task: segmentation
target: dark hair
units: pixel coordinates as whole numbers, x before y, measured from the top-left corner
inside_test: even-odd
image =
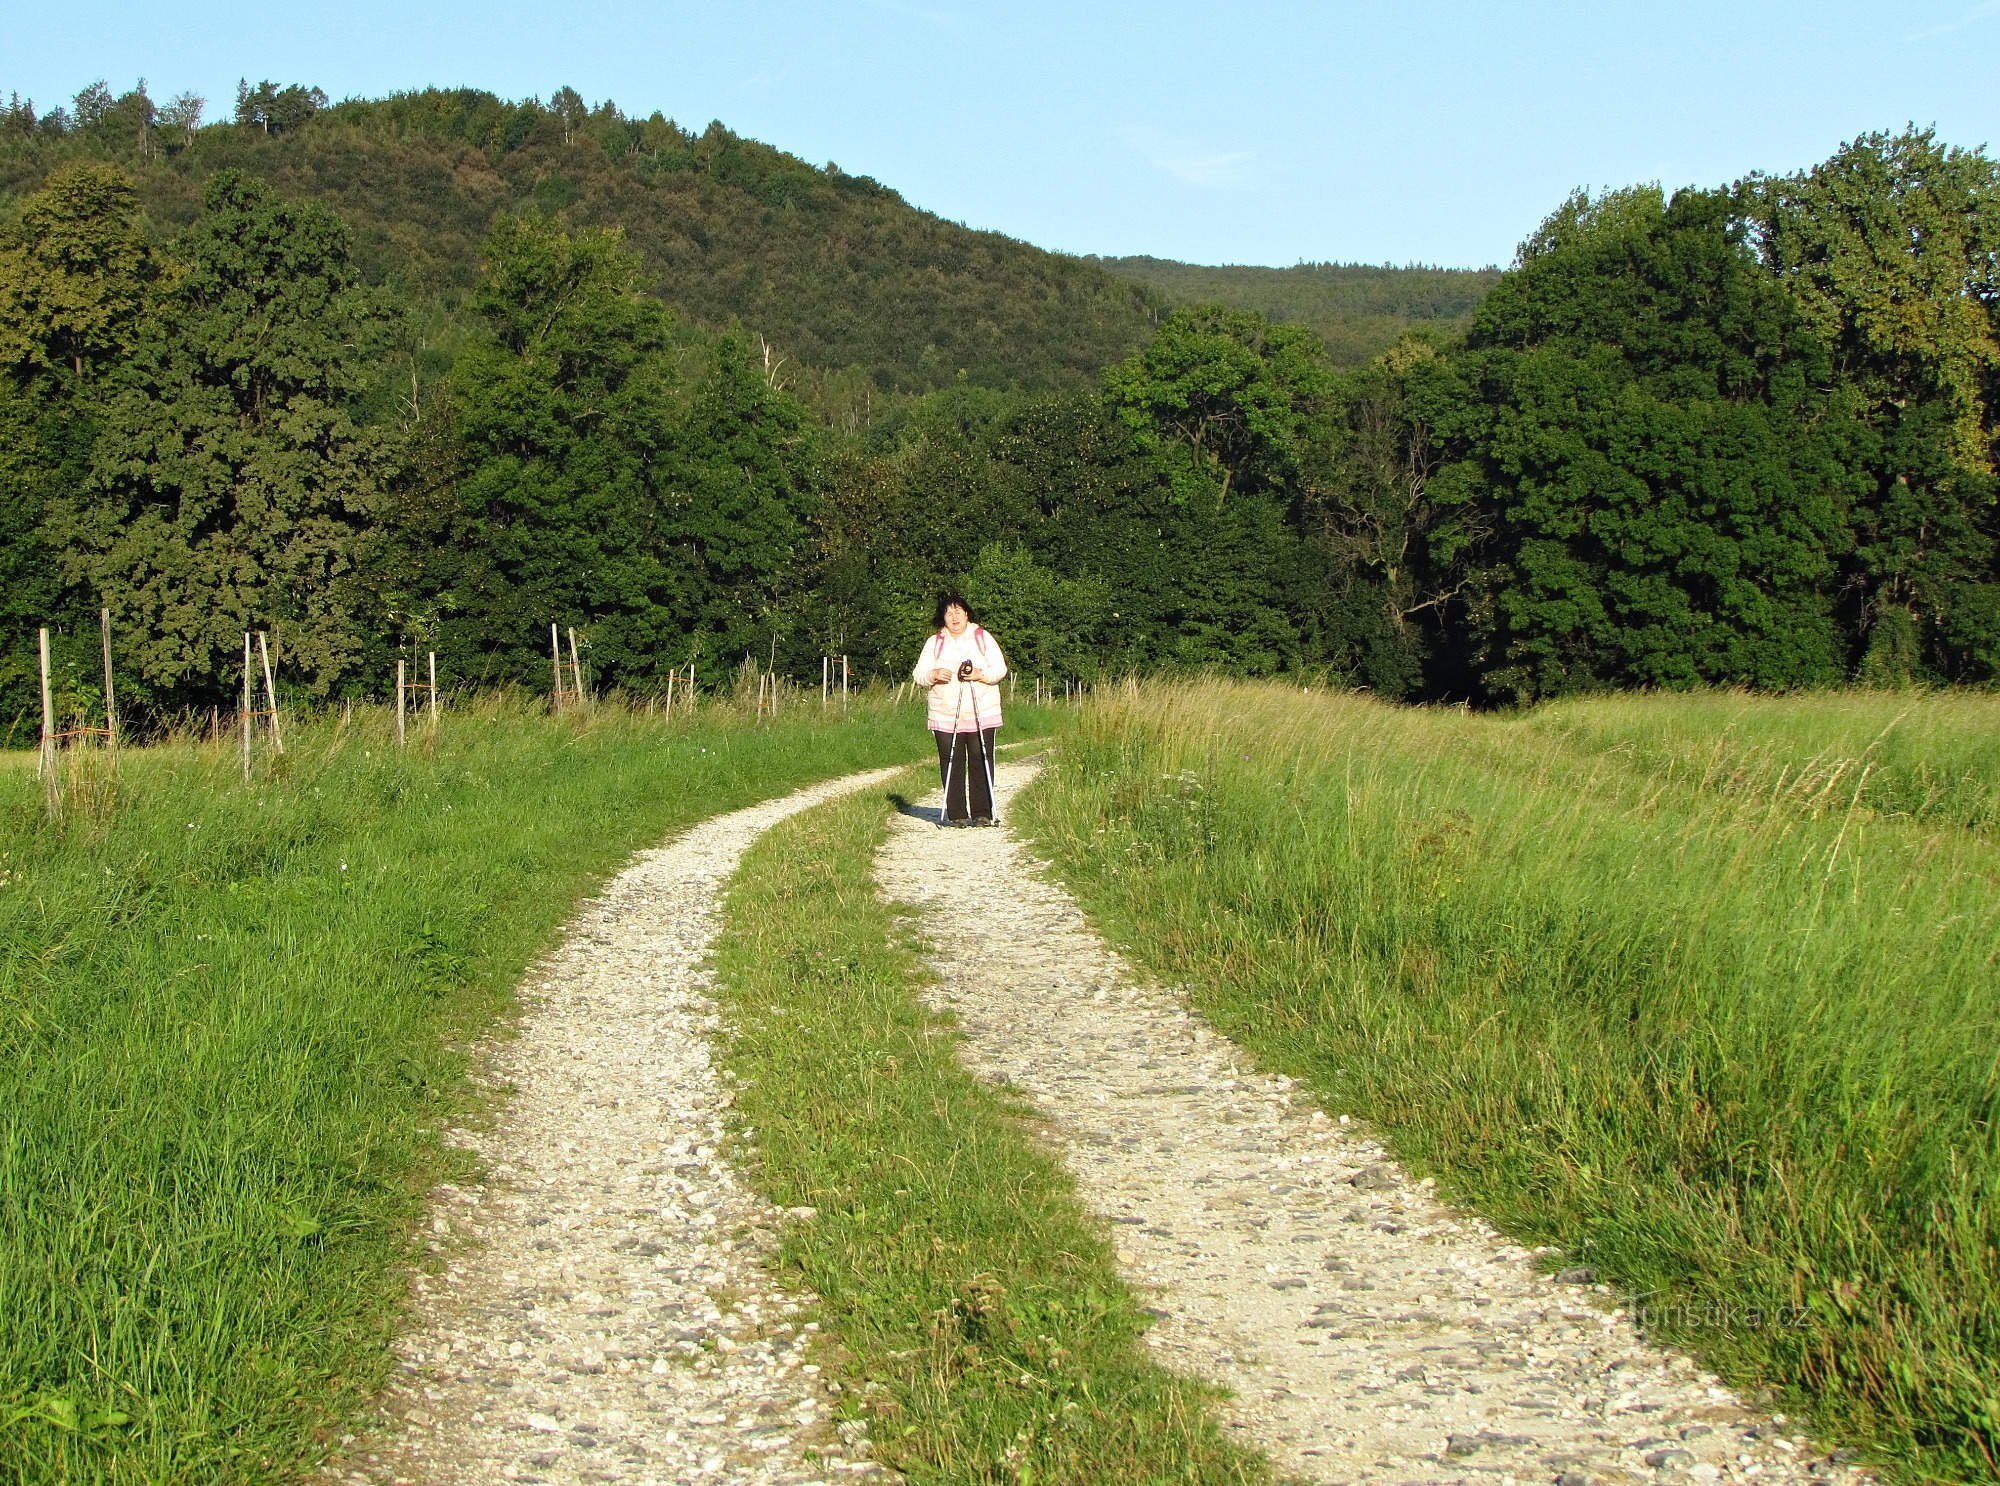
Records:
[[[969,621],[973,618],[972,608],[958,591],[949,589],[939,593],[934,614],[934,628],[943,629],[945,622],[946,612],[951,606],[955,605],[965,610]]]

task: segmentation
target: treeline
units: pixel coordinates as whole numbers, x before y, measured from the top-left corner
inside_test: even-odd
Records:
[[[32,706],[32,626],[69,623],[68,705],[87,705],[96,607],[114,610],[133,699],[161,712],[228,701],[244,627],[276,632],[290,686],[314,697],[381,693],[398,645],[437,649],[451,676],[540,682],[550,621],[578,626],[599,682],[645,690],[690,661],[713,683],[750,655],[808,675],[831,649],[882,675],[907,666],[939,582],[963,583],[1024,671],[1060,676],[1154,667],[1328,673],[1387,695],[1506,702],[1585,690],[1727,682],[1776,689],[1862,678],[1990,681],[2000,669],[1994,473],[2000,183],[1992,161],[1915,131],[1859,138],[1812,172],[1666,196],[1652,187],[1572,198],[1548,219],[1478,309],[1464,340],[1412,334],[1361,368],[1337,368],[1319,336],[1239,310],[1188,308],[1080,388],[953,387],[885,401],[867,421],[829,415],[796,363],[748,330],[704,324],[651,293],[648,266],[619,231],[532,208],[498,213],[457,306],[365,272],[356,234],[336,213],[233,169],[208,176],[198,211],[170,235],[146,217],[132,176],[100,160],[69,160],[24,198],[0,248],[0,602],[7,714]]]
[[[1235,265],[1203,266],[1143,256],[1087,259],[1113,274],[1148,286],[1176,307],[1215,303],[1254,311],[1274,321],[1304,325],[1322,337],[1335,364],[1343,367],[1364,364],[1411,330],[1425,330],[1457,338],[1470,328],[1473,312],[1500,276],[1499,269],[1452,269],[1418,265],[1400,267],[1329,263],[1303,263],[1286,268]]]

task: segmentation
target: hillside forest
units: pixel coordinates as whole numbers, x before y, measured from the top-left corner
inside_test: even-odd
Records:
[[[2000,397],[2000,176],[1992,159],[1916,127],[1859,136],[1809,171],[1671,191],[1646,183],[1560,201],[1506,270],[1216,271],[1062,257],[926,215],[878,183],[710,127],[699,133],[559,90],[546,103],[457,89],[331,104],[315,87],[243,84],[230,118],[205,123],[206,101],[92,87],[47,113],[14,97],[0,127],[0,721],[37,707],[33,630],[54,624],[62,711],[91,710],[100,605],[119,635],[120,697],[156,720],[231,701],[245,628],[271,632],[287,692],[303,700],[384,694],[397,654],[432,649],[455,680],[542,683],[550,622],[576,627],[594,684],[649,692],[676,666],[719,684],[748,657],[803,677],[831,650],[874,676],[907,666],[941,583],[962,586],[1024,674],[1081,678],[1136,668],[1321,675],[1391,697],[1501,704],[1616,688],[1992,681],[2000,671],[1995,399]]]

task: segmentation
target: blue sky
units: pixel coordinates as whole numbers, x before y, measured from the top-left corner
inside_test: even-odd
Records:
[[[926,210],[1061,251],[1279,265],[1310,261],[1499,265],[1574,186],[1722,184],[1754,171],[1783,173],[1819,162],[1855,135],[1917,122],[1961,147],[2000,146],[2000,0],[1908,0],[1897,6],[1831,0],[1663,5],[1248,0],[1233,4],[922,0],[708,0],[701,5],[325,0],[307,10],[234,0],[56,5],[20,2],[0,35],[0,86],[48,108],[100,77],[121,93],[142,76],[156,101],[194,90],[226,117],[238,77],[316,84],[337,100],[432,85],[483,87],[506,97],[547,96],[562,84],[641,116],[657,109],[697,131],[712,119],[812,161],[875,177]]]

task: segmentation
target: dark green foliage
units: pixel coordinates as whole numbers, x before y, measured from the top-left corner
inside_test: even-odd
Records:
[[[639,268],[615,232],[568,233],[542,216],[504,220],[487,245],[474,303],[482,333],[455,363],[442,408],[422,425],[424,495],[390,517],[388,550],[377,564],[380,592],[399,637],[436,644],[453,670],[533,682],[546,673],[550,624],[577,629],[600,682],[646,686],[693,659],[713,672],[745,649],[766,650],[803,557],[811,500],[798,406],[766,382],[738,336],[703,345],[677,340],[669,312],[634,288]]]
[[[1437,498],[1492,510],[1494,568],[1477,587],[1474,622],[1488,687],[1504,695],[1528,697],[1599,687],[1727,682],[1778,687],[1830,683],[1845,670],[1829,586],[1848,489],[1829,424],[1842,406],[1826,394],[1827,349],[1744,246],[1726,194],[1686,191],[1665,203],[1656,189],[1638,189],[1591,201],[1579,194],[1524,247],[1521,263],[1481,306],[1462,366],[1463,394],[1450,428],[1472,455],[1445,473]]]
[[[1333,380],[1322,349],[1303,331],[1274,324],[1252,313],[1207,306],[1175,313],[1143,351],[1108,370],[1105,394],[1144,449],[1161,454],[1181,497],[1226,499],[1232,486],[1252,491],[1281,491],[1296,485],[1312,464],[1331,399]]]
[[[88,481],[52,496],[43,527],[68,583],[112,610],[143,699],[161,706],[207,703],[239,668],[245,630],[271,630],[288,674],[313,693],[325,695],[352,665],[361,643],[348,576],[385,468],[381,441],[355,424],[347,410],[377,311],[353,268],[345,227],[320,207],[288,205],[250,177],[226,171],[209,181],[203,217],[176,245],[163,287],[137,325],[130,352],[108,372]]]
[[[2000,385],[2000,167],[1982,154],[1942,147],[1930,131],[1863,135],[1812,171],[1781,179],[1754,177],[1743,188],[1744,205],[1767,266],[1831,347],[1837,373],[1853,399],[1855,441],[1845,457],[1861,483],[1851,544],[1841,563],[1850,622],[1865,638],[1864,668],[1877,680],[1906,679],[1922,670],[1949,677],[1994,677],[1990,591],[1996,576],[1994,388]]]

